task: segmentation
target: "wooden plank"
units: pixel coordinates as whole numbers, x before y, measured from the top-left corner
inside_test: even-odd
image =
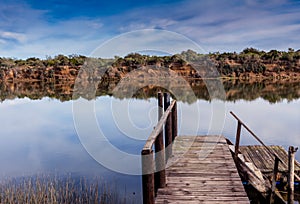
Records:
[[[173,157],[169,160],[166,171],[166,187],[158,190],[156,199],[155,200],[156,203],[186,203],[190,204],[195,203],[249,203],[249,200],[242,184],[228,146],[224,137],[216,136],[197,137],[179,136],[175,140],[173,146]]]
[[[205,177],[206,178],[202,177],[185,177],[184,180],[180,177],[173,177],[169,176],[167,180],[167,182],[171,183],[172,182],[181,182],[194,181],[198,182],[205,181],[224,181],[222,180],[228,181],[226,180],[235,181],[241,181],[240,177],[238,176],[234,177],[236,176],[230,177],[207,177],[209,178]]]
[[[204,200],[206,201],[189,200],[188,203],[191,204],[200,204],[198,203],[205,204],[222,204],[226,203],[231,204],[238,204],[241,202],[239,201],[218,201]],[[170,203],[175,204],[180,204],[184,203],[181,201],[178,201],[174,200],[170,202],[166,200],[159,200],[155,203],[160,204],[166,204]],[[184,201],[185,204],[186,202]]]
[[[248,198],[244,196],[237,197],[231,196],[233,197],[218,196],[220,197],[204,196],[194,196],[190,195],[186,196],[176,195],[164,195],[163,198],[166,199],[166,197],[168,201],[175,200],[182,200],[180,201],[189,200],[193,200],[204,201],[208,200],[219,201],[245,201],[249,203],[249,199]],[[159,197],[158,199],[160,199]]]
[[[257,145],[251,145],[247,146],[240,146],[240,150],[246,159],[246,160],[251,162],[261,171],[267,173],[267,172],[271,173],[273,171],[274,165],[275,157],[269,153],[270,152],[265,149],[265,147]],[[287,151],[285,151],[283,147],[279,146],[271,145],[273,146],[268,146],[269,150],[275,153],[279,158],[282,162],[279,163],[279,172],[287,172],[288,170],[288,156]],[[295,161],[295,171],[300,171],[300,165],[298,161]]]
[[[231,200],[234,200],[234,198],[239,197],[244,197],[244,192],[236,192],[233,196],[232,193],[227,193],[208,191],[205,192],[201,191],[193,191],[178,189],[172,189],[172,191],[170,191],[162,189],[158,192],[162,195],[166,195],[181,196],[185,196],[189,195],[190,196],[204,197],[207,199],[211,199],[212,197],[216,198],[216,197],[220,198],[221,197],[231,198]]]

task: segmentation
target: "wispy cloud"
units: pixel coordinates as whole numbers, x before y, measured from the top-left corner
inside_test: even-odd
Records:
[[[21,33],[11,32],[1,32],[0,30],[0,39],[1,37],[4,42],[6,40],[4,39],[11,40],[15,40],[19,42],[21,42],[21,43],[26,41],[26,37],[25,35]]]
[[[34,8],[28,4],[14,1],[5,4],[0,2],[0,54],[5,56],[24,57],[35,55],[39,57],[61,53],[66,54],[78,53],[87,55],[104,41],[123,33],[140,29],[164,29],[182,34],[194,41],[208,51],[239,51],[250,46],[265,50],[276,49],[287,50],[288,46],[299,50],[300,44],[300,16],[300,2],[289,0],[273,0],[266,2],[258,1],[241,1],[235,0],[231,1],[219,0],[204,1],[185,0],[181,1],[174,1],[167,4],[154,2],[146,5],[139,4],[133,8],[124,6],[116,12],[107,12],[103,6],[90,4],[94,7],[99,6],[99,9],[93,8],[91,13],[86,12],[76,16],[76,10],[81,9],[76,6],[64,9],[71,12],[72,16],[67,14],[63,17],[54,15],[56,7],[47,5],[47,9],[40,9]],[[113,8],[111,5],[106,8]]]
[[[300,4],[289,1],[271,1],[266,3],[259,1],[244,2],[238,1],[216,1],[185,1],[173,7],[164,7],[160,9],[137,10],[130,13],[127,26],[128,30],[135,27],[141,27],[145,28],[149,27],[154,28],[159,27],[181,33],[189,37],[204,47],[207,51],[233,51],[231,50],[241,51],[244,47],[252,46],[267,50],[272,49],[286,49],[289,47],[300,48],[300,40],[299,34],[300,19],[299,15],[300,9]],[[166,22],[171,22],[173,23],[161,25],[162,19]],[[145,16],[141,20],[139,16]],[[125,28],[121,27],[122,32]]]

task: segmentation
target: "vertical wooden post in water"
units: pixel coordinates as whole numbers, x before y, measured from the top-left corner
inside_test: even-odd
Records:
[[[279,159],[276,155],[275,157],[274,166],[273,175],[271,189],[270,200],[270,204],[273,204],[275,200],[275,196],[276,184],[276,180],[278,172],[279,163]]]
[[[155,141],[155,156],[156,164],[155,183],[155,192],[157,192],[157,189],[165,187],[166,183],[165,172],[165,155],[163,137],[163,129],[158,135]],[[158,121],[159,121],[163,114],[163,96],[161,92],[159,92],[158,95]]]
[[[241,129],[241,125],[242,125],[240,121],[238,121],[236,136],[235,149],[235,158],[239,157],[238,156],[239,150],[240,139]]]
[[[165,126],[165,137],[166,159],[166,163],[168,159],[172,154],[172,120],[171,122],[172,118],[170,113],[167,118],[167,120]],[[164,93],[164,110],[166,111],[170,104],[170,94],[168,93]]]
[[[294,170],[295,156],[295,152],[296,152],[298,148],[295,148],[292,146],[289,147],[288,156],[288,168],[289,172],[288,177],[288,204],[293,204],[294,202]]]
[[[153,152],[152,150],[142,150],[142,154],[141,152],[142,158],[142,175],[143,195],[143,204],[154,204],[155,199],[154,172]]]
[[[174,142],[176,135],[177,137],[178,131],[178,126],[177,122],[178,124],[177,117],[177,103],[176,101],[173,107],[172,114],[172,136],[173,134],[172,139]]]

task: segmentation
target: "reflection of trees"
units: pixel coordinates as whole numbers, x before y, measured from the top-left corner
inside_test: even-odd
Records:
[[[284,99],[290,101],[294,99],[298,99],[300,96],[300,82],[298,81],[290,82],[280,81],[270,81],[267,80],[258,82],[236,81],[228,81],[223,83],[227,96],[227,100],[232,101],[242,99],[250,101],[259,98],[259,97],[272,103],[278,102]]]
[[[195,98],[191,97],[190,91],[192,90],[198,99],[210,100],[210,96],[204,82],[200,80],[188,80],[189,87],[188,88],[187,83],[181,80],[176,81],[174,77],[174,83],[164,84],[164,88],[155,86],[157,83],[154,78],[146,82],[144,78],[126,81],[126,86],[124,85],[120,86],[120,81],[109,81],[105,80],[94,84],[98,85],[96,96],[109,95],[121,98],[143,98],[156,97],[157,92],[161,90],[174,90],[178,93],[179,91],[181,96],[176,98],[178,100],[190,103],[194,102]],[[233,80],[223,81],[223,85],[226,93],[226,101],[234,101],[242,99],[250,101],[259,98],[259,97],[272,103],[278,102],[284,99],[291,100],[300,98],[300,81],[294,81],[287,82],[283,81],[268,81],[268,80],[256,82]],[[43,97],[47,97],[57,99],[61,101],[67,101],[72,100],[72,98],[74,87],[74,82],[67,81],[63,83],[20,82],[14,83],[12,82],[0,83],[0,100],[3,101],[9,99],[22,98],[27,97],[31,99],[42,99]],[[87,90],[89,85],[90,84],[84,82],[76,85],[78,90]],[[114,93],[116,86],[123,94],[119,96]],[[210,87],[211,90],[218,90],[218,87]],[[90,99],[95,98],[91,95],[84,97]],[[140,87],[133,91],[134,87]]]

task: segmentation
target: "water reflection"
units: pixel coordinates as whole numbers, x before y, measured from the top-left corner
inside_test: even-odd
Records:
[[[290,101],[300,97],[300,81],[281,81],[272,80],[252,81],[230,80],[223,80],[223,85],[226,92],[226,101],[234,101],[242,99],[251,101],[261,97],[271,103],[281,102],[284,98]],[[47,97],[57,99],[61,101],[67,101],[72,100],[74,86],[74,82],[67,81],[62,83],[28,82],[0,82],[0,101],[11,99],[27,97],[31,99],[42,99],[43,97]],[[132,87],[138,87],[144,84],[150,84],[143,79],[134,79],[136,80],[126,81],[126,86],[120,86],[121,81],[101,81],[98,85],[96,93],[96,97],[107,95],[112,95],[117,87],[122,94],[121,96],[114,94],[117,97],[121,99],[125,96],[128,96],[141,99],[145,99],[151,97],[156,97],[156,94],[161,88],[149,85],[141,88],[131,96]],[[188,80],[187,82],[181,79],[170,84],[164,85],[170,90],[179,90],[181,94],[177,100],[190,103],[194,103],[198,99],[211,100],[205,84],[202,80]],[[90,83],[81,82],[76,85],[76,93],[88,92]],[[95,95],[92,96],[86,95],[85,98],[90,99],[94,99]],[[195,94],[196,98],[191,97],[191,90]],[[212,90],[218,90],[218,87],[211,87]],[[154,80],[151,84],[157,84]],[[209,85],[213,86],[215,84],[212,83]],[[84,94],[80,94],[80,96],[84,96]]]
[[[80,143],[73,124],[71,101],[62,103],[57,100],[47,98],[32,101],[27,98],[3,101],[0,106],[0,114],[1,127],[0,134],[2,138],[0,145],[0,160],[8,165],[1,165],[1,172],[12,173],[18,171],[24,172],[37,171],[45,171],[53,169],[71,171],[93,171],[94,168],[85,169],[86,163],[95,165]],[[118,148],[129,153],[138,154],[145,140],[153,129],[156,121],[156,102],[154,98],[147,100],[127,99],[122,102],[128,105],[129,109],[122,111],[121,109],[116,112],[112,110],[114,103],[120,103],[119,99],[104,96],[97,99],[95,104],[98,121],[100,126],[111,143]],[[266,100],[258,99],[251,102],[244,101],[230,102],[225,102],[227,113],[231,110],[238,114],[267,144],[279,144],[285,146],[291,145],[300,146],[299,134],[300,130],[299,124],[300,118],[299,99],[290,102],[286,100],[276,104],[269,104]],[[184,135],[207,134],[211,125],[210,120],[212,116],[211,103],[199,99],[196,103],[190,105],[182,102],[178,102],[179,112],[179,133]],[[231,116],[227,114],[223,134],[233,141],[234,140],[236,122]],[[245,133],[241,140],[246,144],[251,144],[255,141]],[[128,126],[121,126],[122,118],[130,117],[130,121],[123,121]],[[118,115],[119,119],[113,114]]]
[[[37,83],[31,84],[6,84],[1,86],[0,121],[1,126],[0,131],[0,174],[2,178],[8,176],[23,176],[46,172],[59,172],[90,176],[100,176],[109,181],[116,181],[123,191],[126,185],[127,192],[135,192],[135,196],[139,199],[141,195],[140,176],[129,176],[114,172],[97,163],[86,151],[80,142],[74,127],[72,112],[72,84],[62,86],[55,85],[51,87]],[[227,113],[222,134],[234,141],[236,126],[236,121],[229,115],[229,111],[233,111],[267,144],[283,145],[286,150],[289,145],[300,146],[300,128],[299,124],[300,120],[300,94],[299,83],[279,84],[268,84],[237,82],[227,81],[224,85],[228,99],[224,101]],[[137,92],[134,98],[122,99],[110,96],[113,85],[109,84],[106,89],[99,89],[97,93],[100,97],[95,100],[95,111],[99,126],[112,145],[126,153],[139,155],[145,140],[152,130],[157,120],[157,102],[154,97],[159,88],[155,87],[144,87]],[[183,100],[178,102],[179,116],[179,134],[186,135],[207,134],[209,130],[212,135],[215,131],[211,124],[212,112],[212,106],[204,86],[201,82],[195,82],[192,87],[198,99],[194,101]],[[242,132],[242,144],[256,144],[255,140],[250,137],[246,132]],[[113,155],[104,155],[115,163]],[[104,147],[99,146],[98,150],[100,155]],[[295,156],[300,161],[300,150]],[[138,167],[128,165],[132,168]]]

